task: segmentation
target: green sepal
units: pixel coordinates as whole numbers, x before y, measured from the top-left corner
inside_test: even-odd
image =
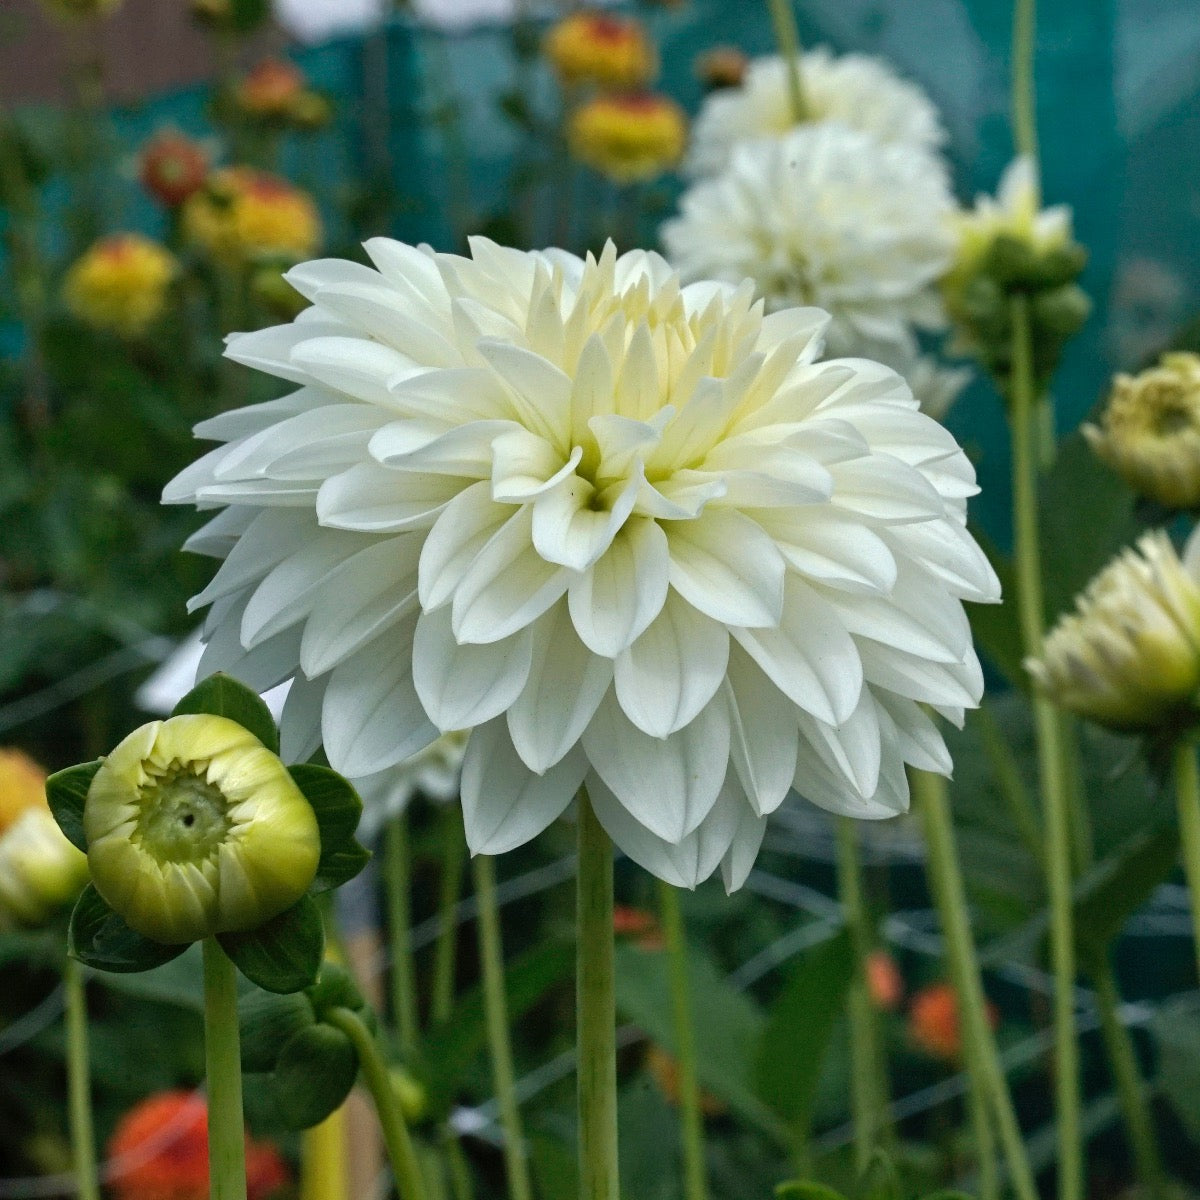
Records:
[[[237,723],[257,737],[268,750],[277,755],[280,748],[278,730],[268,707],[259,695],[246,685],[223,673],[217,673],[200,682],[178,702],[170,716],[200,713],[224,717]]]
[[[331,768],[312,764],[299,764],[288,768],[291,777],[312,807],[317,819],[321,844],[321,853],[315,878],[310,890],[316,894],[338,887],[357,875],[365,866],[371,856],[354,838],[362,812],[362,802],[352,785]]]
[[[82,963],[95,969],[116,973],[130,973],[150,970],[176,958],[188,948],[189,943],[169,944],[154,941],[131,929],[120,915],[105,902],[93,885],[89,883],[79,897],[72,912],[68,930],[68,953]]]
[[[46,794],[50,809],[62,833],[80,851],[87,853],[87,843],[84,831],[83,816],[88,790],[103,761],[98,759],[62,770],[50,775],[46,782]]]
[[[256,990],[241,997],[238,1004],[242,1069],[247,1072],[269,1072],[274,1070],[283,1046],[296,1034],[311,1027],[317,1021],[313,1006],[303,992],[280,994]]]
[[[290,1129],[299,1130],[309,1128],[323,1121],[345,1101],[357,1078],[359,1066],[357,1054],[349,1038],[339,1030],[324,1024],[315,1024],[295,1034],[281,1049],[272,1076],[272,1089],[281,1118]]]
[[[315,902],[307,895],[290,908],[253,930],[216,934],[221,947],[244,975],[264,990],[280,994],[300,991],[312,985],[320,969],[324,953],[325,939],[323,921]]]
[[[333,1008],[346,1008],[361,1016],[370,1011],[355,981],[346,969],[335,963],[324,962],[317,981],[304,992],[318,1020],[323,1020],[326,1013]]]

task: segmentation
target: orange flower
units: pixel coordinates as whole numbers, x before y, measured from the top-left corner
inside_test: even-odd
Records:
[[[894,959],[885,950],[879,949],[868,954],[866,961],[866,975],[868,990],[872,1001],[877,1008],[884,1011],[895,1011],[899,1006],[904,996],[904,982]]]
[[[658,65],[657,54],[642,25],[635,20],[593,11],[582,11],[568,16],[548,31],[543,51],[565,84],[592,84],[611,89],[634,89],[646,86],[657,75]]]
[[[620,184],[643,182],[654,178],[677,164],[683,155],[687,138],[687,120],[679,106],[665,96],[647,93],[635,95],[599,95],[576,109],[571,118],[568,134],[572,153],[583,162]]]
[[[275,58],[269,58],[261,61],[245,75],[235,87],[234,96],[239,107],[248,114],[262,118],[287,118],[296,100],[306,89],[305,75],[292,62]]]
[[[924,987],[913,998],[909,1013],[909,1033],[914,1043],[929,1056],[953,1063],[959,1062],[962,1050],[962,1036],[957,993],[949,983],[939,982]],[[999,1013],[989,1002],[986,1006],[987,1018],[993,1029],[998,1025]]]
[[[653,914],[641,909],[626,905],[618,905],[614,907],[613,929],[616,937],[632,940],[640,949],[651,951],[661,950],[664,944],[662,934],[657,920]]]
[[[678,1060],[657,1045],[651,1045],[647,1052],[645,1062],[648,1071],[670,1104],[677,1106],[680,1100],[679,1069]],[[701,1089],[700,1096],[700,1109],[705,1116],[718,1116],[726,1111],[726,1105],[710,1093]]]
[[[179,1090],[161,1092],[132,1107],[120,1120],[107,1147],[111,1164],[109,1182],[115,1200],[207,1200],[209,1183],[207,1119],[206,1101],[199,1093]],[[247,1200],[265,1200],[289,1181],[288,1169],[274,1146],[248,1139],[246,1148]]]
[[[32,807],[46,807],[45,788],[46,772],[31,758],[19,749],[11,748],[0,748],[0,836],[4,833],[24,811]]]
[[[695,74],[707,91],[741,86],[749,64],[748,56],[737,47],[724,45],[715,47],[696,58]]]
[[[163,130],[152,137],[143,147],[139,161],[139,178],[147,193],[160,203],[169,208],[177,207],[203,186],[209,167],[209,156],[201,144],[174,130]]]

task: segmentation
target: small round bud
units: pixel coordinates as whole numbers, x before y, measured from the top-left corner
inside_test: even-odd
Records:
[[[320,854],[320,838],[315,814],[282,762],[243,727],[223,717],[189,713],[135,729],[103,762],[89,788],[83,815],[92,881],[104,900],[136,931],[153,940],[173,944],[197,940],[219,933],[253,929],[295,904],[314,880]]]
[[[26,809],[0,837],[0,928],[9,925],[34,926],[42,924],[74,899],[86,883],[88,871],[86,858],[62,833],[47,807],[37,806]]]
[[[698,57],[695,64],[695,74],[706,91],[714,91],[742,86],[749,64],[749,57],[737,46],[717,46]]]
[[[139,178],[147,193],[167,208],[176,208],[203,186],[209,169],[209,157],[202,145],[180,133],[167,130],[155,135],[142,149],[139,160]]]
[[[428,1098],[425,1088],[414,1078],[400,1067],[394,1067],[388,1072],[392,1088],[405,1118],[409,1123],[416,1124],[423,1120],[428,1112]]]
[[[1031,310],[1035,341],[1041,336],[1047,334],[1061,342],[1070,338],[1085,324],[1092,310],[1092,305],[1088,296],[1076,284],[1066,284],[1054,289],[1037,293],[1032,299]]]

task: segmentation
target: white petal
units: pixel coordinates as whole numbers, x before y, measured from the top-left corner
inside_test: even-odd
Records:
[[[897,580],[897,563],[886,542],[859,519],[850,517],[826,505],[810,505],[789,511],[753,514],[775,541],[789,565],[811,580],[847,591],[889,592]],[[923,529],[925,525],[903,527],[904,531]]]
[[[730,709],[731,739],[730,753],[732,765],[754,811],[763,816],[775,811],[790,792],[795,771],[798,737],[798,715],[792,704],[784,697],[740,646],[735,644],[730,649],[727,686],[722,690]]]
[[[633,509],[641,481],[640,471],[622,485],[614,485],[609,491],[616,494],[601,498],[610,502],[593,509],[593,499],[597,493],[593,485],[573,474],[536,498],[533,505],[532,535],[534,547],[545,560],[580,571],[590,568],[608,548]]]
[[[566,461],[548,440],[523,428],[498,435],[492,445],[492,470],[493,498],[502,501],[520,502],[540,495],[571,475],[582,458],[582,449],[576,446]]]
[[[412,376],[419,369],[412,359],[389,347],[365,337],[338,336],[334,337],[311,337],[292,350],[292,361],[308,375],[334,391],[379,408],[386,413],[395,407],[389,386],[396,378]]]
[[[473,729],[464,757],[462,781],[462,803],[467,842],[472,854],[499,854],[525,844],[544,830],[567,809],[587,771],[587,758],[578,747],[543,774],[533,773],[515,753],[504,719],[498,719]]]
[[[516,414],[503,387],[490,371],[476,366],[428,371],[418,375],[394,379],[390,386],[391,406],[414,417],[453,422],[496,419],[512,419]]]
[[[728,894],[741,888],[753,867],[762,843],[768,824],[766,818],[758,815],[748,803],[741,803],[738,808],[737,823],[731,843],[721,862],[722,878]]]
[[[432,367],[456,366],[461,364],[461,357],[452,344],[417,312],[394,287],[381,283],[346,283],[322,288],[317,299],[321,309],[333,313],[352,325],[361,328],[382,342],[406,355],[414,361]]]
[[[188,602],[188,611],[192,612],[261,580],[280,562],[303,547],[316,531],[311,514],[285,510],[281,511],[266,510],[258,513],[241,536],[208,586]]]
[[[520,347],[503,342],[484,339],[476,348],[508,388],[511,399],[525,427],[558,448],[564,447],[568,438],[572,384],[568,376],[559,368],[540,356]]]
[[[642,731],[654,738],[664,738],[689,724],[711,700],[724,678],[729,655],[729,636],[726,627],[702,614],[676,595],[669,595],[660,613],[641,635],[615,659],[615,694],[627,718]]]
[[[650,737],[632,725],[611,693],[601,704],[581,740],[595,771],[636,819],[657,836],[676,844],[693,831],[709,812],[721,788],[728,765],[730,732],[727,708],[719,697],[706,706],[691,724],[664,739]]]
[[[863,797],[872,796],[878,787],[882,752],[881,732],[878,711],[869,688],[864,688],[855,712],[838,726],[827,725],[802,712],[799,716],[799,728],[813,749],[826,763],[831,771],[840,772]]]
[[[326,527],[366,532],[382,533],[431,527],[442,510],[464,487],[464,481],[458,477],[416,475],[392,470],[367,461],[325,481],[317,495],[316,510],[319,522]]]
[[[329,406],[335,395],[320,388],[304,387],[277,399],[223,412],[198,423],[193,428],[193,433],[198,438],[223,442],[232,442],[258,433],[279,421],[318,407]]]
[[[306,762],[321,745],[322,708],[328,679],[311,680],[298,673],[292,682],[285,699],[279,723],[281,748],[280,756],[285,763]]]
[[[612,661],[594,654],[577,639],[565,603],[560,603],[533,627],[534,650],[532,663],[524,689],[507,714],[510,735],[519,756],[532,771],[543,772],[560,760],[578,741],[613,679]]]
[[[584,644],[597,654],[612,658],[630,645],[660,612],[668,594],[669,554],[666,534],[652,521],[632,517],[616,536],[609,548],[591,568],[572,581],[568,593],[569,608],[575,628]]]
[[[513,422],[490,420],[457,425],[428,437],[413,438],[415,422],[401,422],[388,425],[374,434],[369,443],[369,453],[382,465],[395,469],[458,476],[477,480],[490,478],[492,470],[492,443],[499,434],[520,428]]]
[[[419,587],[422,605],[428,612],[449,602],[467,570],[490,539],[513,514],[512,507],[492,502],[490,482],[482,481],[468,487],[452,500],[440,514],[425,540],[421,553],[419,571]]]

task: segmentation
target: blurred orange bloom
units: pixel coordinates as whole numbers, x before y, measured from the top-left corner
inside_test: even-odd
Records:
[[[109,1185],[115,1200],[207,1200],[209,1184],[207,1118],[206,1100],[199,1093],[177,1090],[158,1093],[137,1104],[120,1119],[107,1148],[110,1165]],[[273,1145],[248,1138],[246,1148],[247,1200],[265,1200],[289,1182],[288,1168]]]
[[[634,95],[599,95],[578,107],[571,116],[568,134],[572,153],[583,162],[620,184],[649,181],[679,163],[686,146],[687,122],[682,109],[666,96],[645,93]]]
[[[179,132],[168,129],[155,134],[143,147],[139,159],[139,178],[147,193],[160,203],[169,208],[177,207],[203,186],[209,169],[209,157],[203,145]]]
[[[745,76],[749,62],[748,56],[736,46],[723,45],[715,47],[697,57],[695,65],[695,74],[708,91],[740,86]]]
[[[677,1059],[657,1045],[651,1045],[647,1052],[645,1062],[648,1071],[670,1104],[678,1106],[680,1100],[679,1067]],[[719,1116],[726,1111],[726,1105],[710,1093],[701,1089],[700,1096],[700,1109],[705,1116]]]
[[[259,117],[289,117],[294,101],[306,90],[306,80],[302,71],[290,61],[276,58],[269,58],[261,61],[246,74],[235,86],[234,97],[241,109],[251,115]]]
[[[658,68],[657,53],[641,24],[635,20],[604,13],[584,10],[566,17],[550,30],[544,42],[544,53],[564,82],[570,84],[594,84],[604,88],[625,90],[644,87],[656,76]]]
[[[0,747],[0,836],[4,833],[25,810],[32,807],[43,807],[47,804],[45,789],[46,772],[39,764],[19,749]]]
[[[954,989],[948,982],[938,982],[922,988],[913,998],[909,1012],[909,1033],[914,1043],[932,1057],[954,1063],[960,1061],[962,1050],[962,1037],[958,998]],[[987,1003],[988,1023],[994,1028],[998,1025],[999,1015],[994,1005]]]
[[[886,950],[878,949],[867,955],[865,968],[868,990],[872,1001],[877,1008],[884,1011],[895,1011],[899,1006],[904,996],[904,982],[896,962]]]
[[[646,950],[659,950],[663,948],[663,938],[656,916],[645,910],[626,905],[616,905],[614,909],[613,928],[615,936],[632,940],[640,948]]]

